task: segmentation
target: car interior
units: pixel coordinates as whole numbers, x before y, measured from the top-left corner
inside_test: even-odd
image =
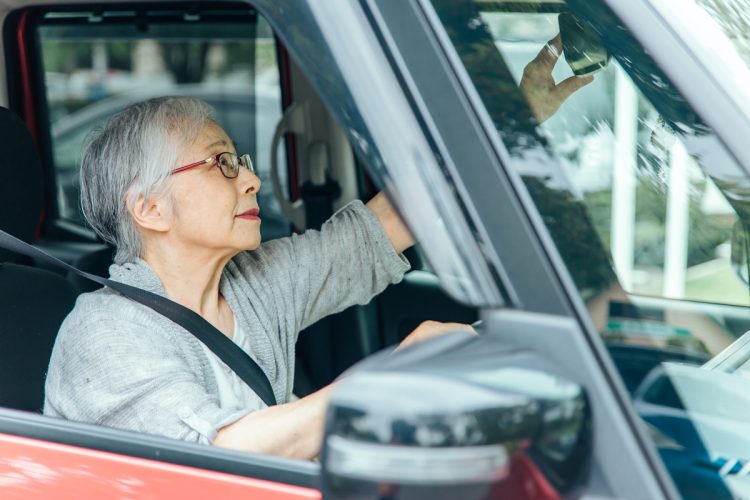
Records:
[[[215,107],[217,121],[227,129],[238,147],[250,152],[264,185],[259,198],[263,219],[262,230],[264,241],[319,227],[329,216],[355,198],[366,201],[378,191],[327,109],[264,20],[244,3],[189,4],[134,7],[128,4],[29,7],[11,10],[4,24],[8,101],[0,116],[5,162],[1,168],[3,211],[1,229],[89,273],[107,277],[114,250],[97,238],[79,214],[77,195],[77,163],[86,134],[129,103],[158,95],[196,95]],[[365,306],[356,306],[320,321],[300,335],[294,393],[300,397],[322,388],[363,357],[398,342],[424,319],[471,323],[477,319],[477,310],[446,295],[416,248],[408,256],[413,268],[401,284],[395,285]],[[0,406],[38,412],[42,407],[44,376],[57,329],[79,294],[94,290],[98,285],[78,276],[3,251],[2,280],[4,334],[0,338],[0,379],[22,381],[0,387]],[[25,158],[19,169],[16,158]],[[154,53],[162,60],[153,64]]]

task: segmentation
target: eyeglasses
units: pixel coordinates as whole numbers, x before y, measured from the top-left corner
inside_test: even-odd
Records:
[[[251,158],[249,154],[238,155],[230,152],[223,152],[216,155],[194,163],[180,167],[171,171],[170,174],[175,174],[215,161],[223,175],[227,178],[232,179],[238,177],[240,167],[244,167],[252,173],[255,174],[254,166]]]

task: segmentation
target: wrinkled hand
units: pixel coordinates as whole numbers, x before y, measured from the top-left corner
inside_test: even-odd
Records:
[[[566,99],[576,91],[594,80],[592,76],[581,77],[575,76],[570,77],[557,84],[553,80],[552,71],[562,51],[562,43],[559,33],[544,46],[538,54],[524,69],[520,84],[520,88],[525,95],[531,109],[540,124],[555,113]]]
[[[475,334],[477,333],[469,324],[455,323],[445,323],[434,321],[424,321],[402,341],[396,349],[397,350],[409,345],[440,335],[450,332],[461,331],[466,331]]]

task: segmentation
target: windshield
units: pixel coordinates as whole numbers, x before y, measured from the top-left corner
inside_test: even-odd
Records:
[[[708,13],[712,16],[725,34],[727,38],[736,48],[738,53],[744,60],[746,64],[750,67],[750,11],[746,0],[698,0],[698,4]]]
[[[750,459],[747,418],[728,420],[726,408],[737,401],[737,386],[724,383],[722,377],[741,377],[702,367],[750,329],[750,293],[731,265],[733,232],[746,240],[744,226],[750,219],[746,194],[750,186],[748,178],[717,136],[620,20],[600,2],[563,1],[431,1],[510,157],[510,168],[520,175],[589,313],[644,420],[648,423],[664,461],[682,495],[696,496],[695,482],[706,485],[701,494],[716,498],[727,495],[726,476],[744,471],[743,464]],[[732,1],[706,0],[701,3],[716,19],[748,61],[747,9]],[[690,365],[690,370],[669,370],[671,385],[650,373],[674,361]],[[653,397],[666,386],[676,391],[674,397]],[[713,470],[708,480],[697,462]]]

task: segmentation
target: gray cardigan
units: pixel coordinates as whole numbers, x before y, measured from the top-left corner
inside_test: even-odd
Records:
[[[146,307],[105,288],[79,297],[74,308],[62,324],[53,350],[46,382],[44,414],[73,420],[162,435],[182,440],[204,443],[212,442],[218,429],[259,408],[220,408],[216,381],[205,353],[197,339],[175,323]],[[352,305],[366,303],[389,284],[400,281],[409,266],[407,261],[396,254],[377,218],[360,201],[355,201],[334,215],[321,229],[266,243],[256,250],[239,253],[225,266],[219,288],[250,340],[251,355],[269,377],[278,403],[288,402],[292,392],[296,342],[299,331],[323,317]],[[143,260],[109,267],[112,279],[164,295],[164,290],[157,276]]]

